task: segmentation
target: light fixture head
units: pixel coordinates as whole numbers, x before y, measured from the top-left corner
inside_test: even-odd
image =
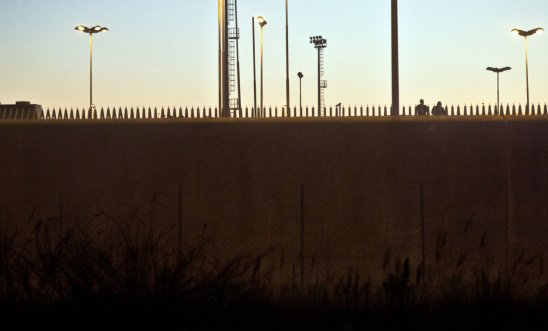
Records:
[[[85,33],[89,33],[90,31],[90,29],[82,25],[79,25],[75,27],[75,30],[80,31]]]
[[[491,71],[497,73],[499,73],[513,69],[511,67],[497,68],[489,67],[487,68],[486,69],[486,70]]]
[[[310,43],[316,45],[313,47],[318,48],[323,48],[327,47],[327,40],[325,39],[321,36],[312,36],[314,37],[310,37]]]
[[[106,27],[96,26],[91,28],[81,25],[78,26],[74,29],[82,32],[91,34],[98,33],[104,31],[108,31],[110,30]]]
[[[258,16],[257,19],[257,21],[261,28],[265,26],[266,24],[267,26],[267,22],[264,17],[260,16]]]
[[[528,31],[523,30],[519,29],[514,29],[513,28],[512,33],[526,38],[535,34],[544,32],[544,29],[540,27],[538,28],[532,29]]]
[[[305,76],[301,73],[303,72],[298,72],[297,76],[301,79]]]

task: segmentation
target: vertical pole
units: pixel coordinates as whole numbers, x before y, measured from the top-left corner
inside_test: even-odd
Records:
[[[398,0],[392,0],[392,112],[391,116],[399,116],[399,47],[398,24]]]
[[[425,283],[426,272],[425,249],[425,225],[424,202],[424,194],[423,185],[421,182],[420,187],[420,210],[421,232],[421,261],[420,268],[422,275],[422,282]]]
[[[320,116],[321,108],[321,68],[320,64],[321,60],[321,48],[319,47],[317,47],[318,51],[318,83],[317,81],[318,87],[318,116]]]
[[[304,219],[304,185],[301,185],[300,200],[300,271],[301,289],[304,290],[305,279],[304,264],[304,230],[305,226]]]
[[[240,71],[240,67],[239,46],[239,32],[238,17],[237,0],[234,0],[235,10],[236,35],[237,39],[236,40],[237,62],[237,72],[238,78],[237,82],[238,86],[238,109],[240,113],[241,116],[242,114],[241,97],[241,86]]]
[[[508,121],[505,119],[504,124],[503,140],[505,155],[505,167],[504,171],[505,175],[504,210],[504,227],[505,253],[506,275],[508,277],[510,277],[509,252],[509,221],[510,205],[509,201],[510,179],[510,163],[508,131]]]
[[[253,117],[257,117],[257,93],[256,72],[256,57],[255,36],[255,19],[256,18],[252,17],[252,28],[253,48],[253,78],[254,98],[254,106]]]
[[[93,99],[92,95],[93,91],[93,85],[92,81],[93,75],[92,76],[93,58],[93,42],[92,33],[90,33],[90,102],[89,113],[91,116],[92,107],[93,103]]]
[[[182,188],[181,184],[179,184],[178,189],[178,221],[179,219],[178,226],[178,254],[180,260],[182,257],[182,206]]]
[[[222,84],[223,80],[222,75],[222,22],[222,9],[221,5],[223,0],[218,0],[218,57],[218,98],[219,110],[222,114],[223,105],[222,107],[222,100],[223,96],[222,89]]]
[[[289,41],[288,43],[289,34],[288,29],[289,31],[288,24],[288,0],[286,0],[285,4],[286,8],[286,61],[286,100],[287,110],[289,113],[290,105],[290,93],[289,74]]]
[[[265,117],[263,108],[264,107],[263,98],[263,28],[261,25],[260,34],[260,105],[261,117]]]
[[[300,107],[300,114],[301,118],[303,116],[302,105],[302,78],[300,78],[300,87],[299,91]]]
[[[228,117],[230,113],[229,92],[229,55],[228,51],[229,47],[228,18],[228,9],[227,11],[228,3],[226,0],[222,0],[223,2],[223,114],[224,117]]]
[[[62,245],[63,247],[62,240],[63,236],[64,218],[64,206],[63,195],[62,192],[59,196],[59,225],[58,232],[59,250],[62,250]]]
[[[500,110],[500,87],[499,82],[500,82],[499,78],[499,74],[501,74],[497,72],[497,112],[501,111]]]
[[[527,37],[525,37],[525,41],[526,61],[526,85],[527,99],[526,112],[528,115],[529,111],[530,100],[529,97],[529,83],[528,64],[528,41]]]

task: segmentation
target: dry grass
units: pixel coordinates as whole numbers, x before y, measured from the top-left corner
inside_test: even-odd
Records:
[[[474,254],[485,261],[490,261],[490,252],[481,245],[487,239],[482,236],[478,252],[463,252],[456,262],[452,272],[438,272],[447,262],[443,259],[447,233],[439,236],[435,251],[436,259],[432,264],[413,268],[409,260],[393,258],[388,250],[383,265],[386,277],[381,286],[374,286],[370,280],[356,271],[348,271],[344,276],[314,283],[302,288],[295,283],[275,287],[262,263],[264,256],[242,257],[221,261],[208,254],[209,239],[205,228],[199,241],[178,253],[163,233],[155,233],[145,217],[136,217],[125,222],[112,222],[109,230],[88,227],[64,229],[59,218],[36,221],[31,218],[21,225],[14,225],[6,215],[0,215],[0,317],[5,326],[22,329],[43,329],[51,326],[57,329],[211,329],[254,329],[267,330],[292,329],[339,330],[420,328],[427,329],[475,329],[495,327],[505,329],[528,329],[547,325],[548,287],[539,280],[543,274],[543,257],[520,254],[513,263],[509,275],[496,271],[489,263],[478,265],[467,261]],[[108,215],[102,212],[101,217],[108,219]]]

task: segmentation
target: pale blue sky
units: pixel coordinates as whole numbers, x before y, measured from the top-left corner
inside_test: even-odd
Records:
[[[107,26],[112,30],[94,37],[94,101],[97,106],[131,106],[216,105],[217,98],[217,0],[93,0],[0,0],[0,46],[0,103],[11,103],[17,100],[27,100],[49,107],[86,107],[88,102],[89,58],[87,36],[74,30],[77,24]],[[511,66],[514,70],[501,75],[502,102],[525,102],[525,71],[523,38],[510,35],[511,28],[548,28],[548,0],[509,1],[447,0],[400,0],[400,43],[401,100],[404,105],[416,104],[421,97],[431,104],[439,100],[449,104],[496,102],[496,75],[485,70],[486,66]],[[327,88],[325,104],[390,104],[390,0],[290,0],[290,63],[292,104],[298,103],[298,71],[303,71],[303,103],[312,105],[316,104],[316,52],[309,42],[309,36],[322,35],[328,39],[328,47],[325,52]],[[238,0],[241,35],[242,97],[244,106],[253,104],[251,29],[251,16],[264,15],[268,21],[265,32],[265,105],[283,105],[285,100],[285,36],[284,0]],[[530,38],[530,69],[531,101],[544,103],[548,101],[548,33]]]

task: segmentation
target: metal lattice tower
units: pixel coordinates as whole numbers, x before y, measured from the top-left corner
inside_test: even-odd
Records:
[[[228,27],[228,64],[229,106],[231,112],[241,110],[240,83],[239,52],[239,33],[237,7],[237,0],[227,0],[227,4],[228,20],[227,19]]]
[[[327,46],[327,40],[321,36],[310,37],[310,43],[315,45],[314,46],[318,51],[318,114],[322,113],[323,109],[322,105],[326,104],[325,103],[325,90],[327,87],[327,80],[322,80],[325,72],[324,55],[323,51]]]
[[[323,51],[325,47],[321,48],[318,48],[319,54],[319,65],[320,71],[320,96],[321,106],[325,106],[325,90],[327,87],[327,80],[325,80],[321,79],[322,77],[323,78],[325,74],[324,61],[324,53]]]
[[[241,111],[239,51],[239,34],[237,8],[237,0],[218,0],[219,47],[218,51],[219,81],[218,85],[219,99],[219,108],[221,117],[230,117],[236,109]]]

